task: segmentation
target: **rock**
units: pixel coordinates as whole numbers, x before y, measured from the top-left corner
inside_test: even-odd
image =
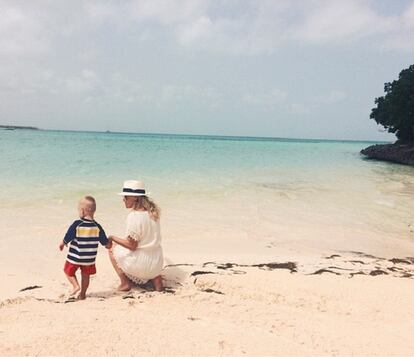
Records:
[[[209,271],[195,271],[191,273],[191,276],[194,276],[208,274],[216,274],[216,273]]]
[[[393,162],[408,165],[414,166],[414,144],[396,144],[381,144],[373,145],[361,150],[361,153],[371,159],[375,159],[380,160]]]
[[[388,273],[380,269],[377,269],[372,271],[368,274],[372,276],[383,275],[388,275]]]
[[[320,269],[314,272],[309,275],[313,275],[325,273],[330,273],[338,275],[342,275],[340,273],[327,269]]]
[[[214,293],[224,295],[224,293],[220,291],[209,288],[201,290],[201,291],[208,293]]]
[[[42,288],[42,286],[34,285],[33,286],[29,286],[21,289],[18,291],[21,292],[29,290],[37,289]]]

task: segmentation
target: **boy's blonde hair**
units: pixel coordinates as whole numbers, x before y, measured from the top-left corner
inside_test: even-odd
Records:
[[[94,214],[96,210],[96,200],[91,196],[85,196],[80,200],[80,204],[83,209],[89,214]]]

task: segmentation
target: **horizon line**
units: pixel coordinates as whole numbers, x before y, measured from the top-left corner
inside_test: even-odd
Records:
[[[26,126],[1,125],[0,127],[8,126],[17,128],[19,130],[29,129],[30,130],[34,129],[42,131],[51,131],[70,132],[89,133],[112,134],[129,134],[153,136],[181,136],[205,138],[232,139],[257,139],[265,141],[279,140],[300,141],[321,141],[334,142],[332,141],[341,142],[361,142],[384,143],[391,143],[395,141],[389,140],[357,139],[338,139],[307,138],[289,137],[265,136],[239,135],[209,134],[174,133],[152,132],[117,131],[107,130],[86,130],[64,129],[47,129],[38,127]]]

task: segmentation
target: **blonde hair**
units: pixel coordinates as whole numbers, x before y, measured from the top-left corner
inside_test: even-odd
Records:
[[[82,207],[86,212],[90,214],[94,214],[96,210],[96,200],[91,196],[85,196],[81,199],[80,203]]]
[[[138,196],[134,208],[135,210],[142,209],[142,208],[149,213],[150,217],[155,221],[158,221],[160,217],[160,209],[151,199],[146,196]]]

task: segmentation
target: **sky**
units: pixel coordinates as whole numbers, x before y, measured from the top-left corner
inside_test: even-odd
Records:
[[[375,98],[384,95],[384,83],[397,79],[400,71],[414,63],[414,0],[273,0],[227,1],[209,0],[40,1],[0,0],[0,124],[37,126],[44,129],[222,135],[300,138],[367,140],[395,140],[394,135],[387,133],[369,117]]]

